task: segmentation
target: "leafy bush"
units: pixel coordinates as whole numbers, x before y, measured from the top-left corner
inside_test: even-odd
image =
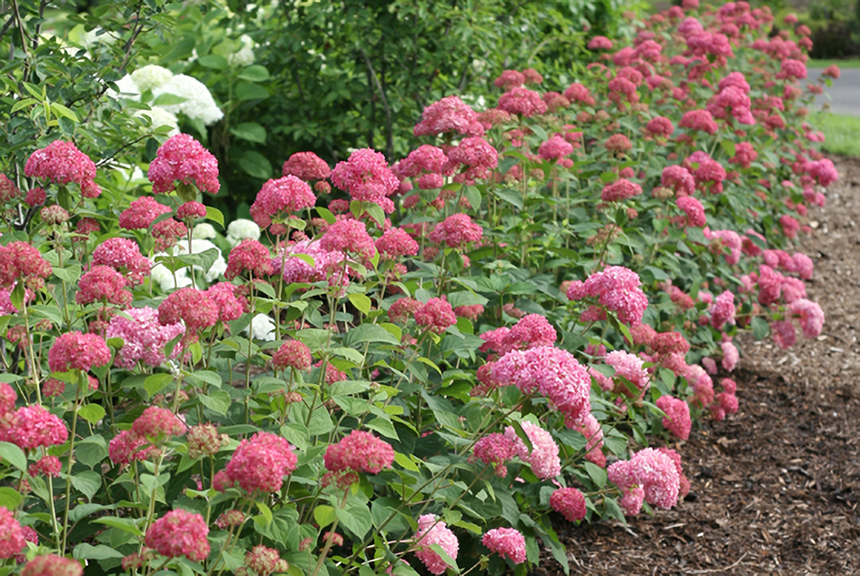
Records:
[[[55,108],[54,78],[30,74],[33,57],[21,56],[9,132],[27,131],[0,182],[5,228],[0,241],[0,292],[3,376],[0,384],[1,556],[27,573],[81,573],[80,559],[93,572],[365,574],[465,571],[525,573],[546,546],[566,570],[567,560],[551,521],[590,521],[673,507],[689,488],[680,458],[668,445],[708,418],[722,419],[737,411],[734,336],[744,329],[784,346],[821,332],[823,311],[804,294],[813,261],[788,248],[837,172],[815,149],[821,135],[805,123],[806,107],[819,84],[800,87],[809,40],[785,33],[766,40],[771,14],[739,3],[701,12],[691,1],[651,18],[631,41],[591,38],[595,63],[544,93],[532,89],[555,82],[533,69],[505,70],[496,79],[498,106],[479,113],[453,95],[430,103],[413,130],[424,142],[393,165],[371,148],[358,149],[333,167],[308,151],[287,157],[280,178],[266,181],[249,210],[253,220],[231,220],[206,203],[223,193],[216,156],[192,137],[133,117],[131,110],[185,105],[187,117],[211,118],[207,99],[155,93],[147,79],[169,77],[156,68],[122,86],[80,80],[105,98]],[[114,30],[125,49],[103,53],[120,79],[142,7],[128,28]],[[244,61],[224,81],[253,83],[264,75]],[[197,60],[221,66],[225,54],[198,49]],[[62,72],[69,85],[82,70]]]

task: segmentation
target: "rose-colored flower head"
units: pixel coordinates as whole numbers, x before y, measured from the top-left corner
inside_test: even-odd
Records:
[[[389,167],[384,155],[369,148],[353,151],[348,160],[339,162],[332,171],[331,176],[332,183],[342,190],[348,191],[353,200],[376,203],[387,213],[393,212],[395,206],[389,197],[400,188],[400,181]]]
[[[282,171],[282,176],[286,177],[291,175],[305,181],[322,180],[326,179],[331,175],[331,170],[327,163],[313,152],[298,152],[291,155],[289,159],[283,164]]]
[[[559,448],[553,439],[550,433],[539,426],[528,421],[522,421],[521,426],[532,444],[532,450],[528,449],[524,442],[518,437],[514,428],[510,426],[506,428],[505,435],[516,444],[519,458],[530,465],[533,473],[540,479],[547,479],[554,478],[561,473],[561,463],[559,457]]]
[[[388,314],[390,321],[404,324],[409,320],[422,305],[421,301],[406,297],[394,301],[389,308]]]
[[[667,138],[673,134],[674,130],[674,126],[671,121],[665,117],[659,116],[647,122],[646,129],[650,135],[657,137]]]
[[[245,555],[244,565],[257,576],[268,576],[275,571],[281,561],[279,551],[262,545],[257,545]]]
[[[677,503],[680,487],[680,476],[672,459],[662,452],[648,447],[634,454],[629,461],[619,461],[612,464],[607,469],[608,479],[620,488],[625,496],[632,499],[631,505],[624,511],[633,514],[638,513],[637,501],[641,507],[640,496],[650,504],[666,509],[670,508]]]
[[[131,202],[130,206],[119,215],[119,227],[128,230],[143,229],[148,229],[159,215],[171,212],[170,208],[160,203],[151,197],[145,196]]]
[[[119,306],[126,306],[130,304],[133,298],[132,293],[126,289],[128,281],[122,274],[107,266],[95,266],[81,276],[79,283],[79,290],[75,296],[76,303],[82,305],[98,302],[103,304],[113,304]]]
[[[216,474],[213,484],[217,490],[222,491],[235,485],[250,494],[258,490],[267,493],[279,492],[283,483],[283,477],[296,469],[297,459],[290,445],[285,439],[270,433],[259,432],[250,439],[241,441],[225,469]]]
[[[496,474],[501,477],[505,477],[507,473],[506,463],[517,456],[516,444],[511,438],[499,433],[492,433],[479,439],[474,445],[473,450],[475,457],[486,464],[493,466]]]
[[[556,489],[550,497],[550,506],[556,511],[562,514],[569,522],[575,522],[583,520],[587,513],[585,496],[577,489],[572,487]]]
[[[441,334],[451,326],[455,325],[457,321],[456,317],[451,306],[447,301],[440,298],[431,298],[417,309],[414,315],[417,324],[437,334]]]
[[[97,246],[93,252],[93,266],[107,266],[123,274],[125,278],[133,284],[141,284],[145,277],[149,275],[151,263],[146,257],[142,255],[136,242],[130,239],[116,237],[105,240]]]
[[[46,554],[36,557],[25,565],[21,572],[21,576],[82,576],[83,569],[80,563],[76,560],[52,554]]]
[[[734,323],[735,315],[734,294],[729,291],[725,291],[716,298],[711,314],[711,324],[715,329],[720,330],[727,323]]]
[[[601,194],[601,199],[606,202],[620,202],[632,197],[643,194],[641,186],[624,178],[620,178],[614,182],[605,185]]]
[[[79,185],[83,196],[89,198],[97,198],[102,190],[93,182],[96,175],[96,168],[95,163],[72,143],[58,140],[53,142],[43,149],[37,150],[31,154],[25,165],[24,172],[26,176],[40,178],[59,184],[75,183]]]
[[[489,531],[482,536],[482,543],[492,552],[498,553],[500,557],[509,559],[515,564],[522,564],[526,559],[525,539],[522,533],[512,528],[497,528]]]
[[[41,255],[38,249],[22,241],[16,241],[4,246],[0,246],[0,287],[13,287],[20,278],[30,289],[41,289],[44,285],[44,281],[52,274],[52,267]]]
[[[125,313],[131,319],[116,315],[112,317],[105,334],[106,338],[121,338],[124,342],[123,347],[119,350],[115,359],[115,365],[127,369],[133,368],[139,361],[149,366],[159,366],[166,361],[164,350],[167,343],[185,332],[184,326],[179,322],[163,326],[158,320],[158,310],[149,307],[125,309]],[[176,357],[181,350],[181,345],[176,344],[170,358]]]
[[[635,326],[641,323],[642,317],[648,304],[647,298],[640,287],[641,283],[637,274],[631,270],[620,266],[609,266],[602,271],[591,275],[585,282],[579,281],[572,282],[567,291],[568,298],[572,300],[579,300],[586,297],[597,298],[599,303],[608,309],[616,312],[620,321],[630,326]]]
[[[703,227],[707,225],[707,221],[704,208],[701,202],[697,199],[691,196],[683,196],[676,199],[677,206],[685,213],[687,218],[686,225],[694,227]]]
[[[324,250],[331,252],[347,252],[357,255],[361,261],[368,262],[376,255],[377,251],[373,240],[368,234],[364,223],[357,220],[338,220],[328,228],[320,241],[320,247]]]
[[[169,512],[154,522],[146,532],[145,541],[146,546],[169,558],[184,556],[195,563],[205,560],[208,556],[210,551],[210,545],[207,537],[209,530],[204,518],[199,514],[177,509]]]
[[[612,50],[613,44],[611,40],[603,36],[596,36],[590,40],[587,46],[589,50]]]
[[[187,201],[177,208],[177,217],[181,220],[191,222],[198,218],[204,218],[207,212],[204,204],[194,201]]]
[[[514,70],[504,70],[499,77],[494,80],[494,85],[507,91],[525,84],[526,80],[524,73]]]
[[[0,440],[13,443],[23,450],[33,450],[37,448],[64,444],[68,438],[68,431],[64,421],[47,411],[44,407],[35,404],[20,408],[14,412],[7,415],[0,430]]]
[[[239,287],[227,282],[220,282],[211,286],[206,292],[210,299],[218,305],[219,311],[218,319],[223,323],[225,323],[236,320],[248,311],[248,304],[246,298],[240,294]]]
[[[64,334],[57,338],[49,352],[48,361],[50,369],[54,372],[64,372],[74,369],[88,372],[93,366],[103,366],[111,360],[111,353],[104,341],[100,336],[93,334],[83,334],[77,331],[73,331]]]
[[[15,184],[4,174],[0,174],[0,203],[5,203],[21,196],[21,192]]]
[[[159,322],[163,325],[169,325],[184,322],[187,333],[194,333],[211,326],[215,325],[219,318],[219,307],[205,292],[191,287],[186,287],[171,293],[158,307]]]
[[[416,550],[416,557],[423,562],[428,571],[436,575],[440,575],[446,572],[448,565],[430,546],[434,544],[439,545],[452,559],[456,560],[459,548],[459,543],[456,537],[443,520],[438,520],[432,513],[418,517],[418,530],[414,536]]]
[[[194,460],[202,456],[213,456],[221,449],[225,447],[229,444],[229,436],[219,433],[217,428],[212,423],[199,424],[190,428],[187,435],[188,449],[188,456]]]
[[[170,436],[176,436],[185,434],[187,427],[172,411],[154,406],[149,406],[134,422],[131,431],[139,437],[144,438],[153,444],[159,443]]]
[[[109,442],[109,457],[112,462],[121,466],[129,465],[134,461],[142,461],[147,459],[156,452],[157,448],[142,437],[129,430],[123,430]]]
[[[825,318],[821,307],[816,303],[806,299],[802,298],[791,302],[788,307],[788,313],[793,317],[797,317],[802,331],[805,337],[810,338],[814,338],[820,335]]]
[[[287,175],[276,180],[270,179],[262,187],[250,209],[250,214],[254,221],[262,228],[271,227],[274,220],[280,225],[291,214],[314,206],[316,199],[309,185],[301,179],[293,175]]]
[[[248,272],[251,278],[260,278],[272,275],[274,271],[271,261],[271,255],[268,249],[258,241],[250,238],[246,238],[231,250],[228,259],[228,265],[224,275],[226,279],[231,280],[239,276],[244,272]]]
[[[405,231],[401,228],[393,227],[385,231],[382,236],[375,243],[376,248],[382,258],[393,259],[404,256],[413,256],[417,255],[419,248],[418,243]]]
[[[510,90],[499,97],[498,107],[503,110],[511,114],[517,114],[527,118],[537,114],[542,114],[546,112],[547,106],[541,97],[539,93],[523,87],[515,87]]]
[[[0,558],[7,559],[19,554],[26,545],[24,532],[22,527],[14,517],[13,513],[4,507],[0,507]]]
[[[719,128],[712,115],[708,110],[692,110],[684,114],[679,124],[680,128],[685,128],[692,130],[701,131],[711,135],[716,134]]]
[[[464,249],[468,243],[479,241],[483,235],[483,229],[478,223],[473,223],[470,217],[466,214],[459,213],[448,217],[442,222],[436,225],[427,238],[431,241],[440,244],[444,244],[452,248]]]
[[[187,233],[187,228],[185,224],[173,218],[169,218],[155,224],[152,230],[152,235],[156,251],[164,252],[173,247],[179,238],[184,237]]]
[[[329,445],[324,456],[325,468],[331,472],[343,472],[350,471],[377,474],[386,468],[390,468],[395,456],[394,450],[389,444],[367,432],[354,429],[349,435],[341,439],[338,443]]]
[[[310,350],[305,344],[297,340],[290,340],[282,344],[272,357],[273,365],[277,368],[284,370],[290,368],[300,371],[305,371],[310,369],[312,364],[312,358]]]
[[[477,113],[457,96],[448,96],[427,106],[422,113],[422,119],[414,128],[413,132],[415,136],[437,136],[449,132],[468,137],[473,136],[483,136],[484,128],[478,120]]]
[[[25,201],[28,205],[32,207],[36,207],[41,205],[45,203],[47,196],[46,191],[42,188],[37,187],[29,190],[25,197]]]
[[[659,397],[655,405],[666,414],[662,421],[662,425],[677,437],[683,440],[688,440],[692,425],[689,408],[688,404],[682,400],[667,395]]]
[[[675,165],[665,167],[662,172],[661,183],[662,186],[674,190],[678,196],[691,195],[695,192],[695,180],[693,176],[684,166]]]
[[[471,185],[478,179],[487,179],[490,175],[490,171],[498,166],[498,151],[482,137],[472,137],[463,139],[458,146],[448,150],[449,161],[463,165],[466,169],[453,177],[455,181]]]
[[[17,394],[14,388],[12,388],[8,383],[0,383],[0,417],[12,411],[15,405],[17,398]]]
[[[561,136],[557,134],[540,144],[538,153],[541,158],[545,160],[558,160],[572,153],[575,148]]]
[[[192,137],[186,134],[176,134],[159,147],[156,157],[151,163],[149,168],[148,177],[153,184],[153,192],[157,194],[162,193],[168,193],[176,189],[176,180],[187,186],[193,184],[200,191],[215,194],[220,190],[219,173],[217,159]],[[188,196],[187,200],[193,200],[195,195],[191,192],[185,193],[180,189],[180,196]]]

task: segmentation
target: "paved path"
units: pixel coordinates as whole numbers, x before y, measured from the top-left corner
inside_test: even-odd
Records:
[[[822,104],[829,101],[832,113],[860,116],[860,69],[842,69],[840,79],[833,81],[833,85],[825,90],[825,94],[829,94],[830,99],[825,95],[817,97],[816,102]],[[807,80],[814,81],[820,76],[822,69],[815,69],[809,68]]]

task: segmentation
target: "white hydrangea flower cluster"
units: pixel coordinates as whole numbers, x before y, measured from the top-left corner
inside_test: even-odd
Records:
[[[249,66],[253,64],[255,60],[254,48],[256,47],[256,44],[250,36],[246,34],[240,35],[240,48],[236,53],[228,55],[228,63],[232,66],[241,66],[239,67]]]
[[[215,229],[210,223],[203,222],[194,226],[192,233],[192,239],[208,240],[216,237],[217,233]]]
[[[251,338],[264,341],[274,341],[276,333],[275,329],[275,325],[272,319],[267,314],[256,314],[253,318],[249,326],[243,332],[247,334],[250,333]]]
[[[169,256],[162,252],[153,255],[153,266],[151,270],[151,281],[157,284],[164,293],[179,288],[193,285],[191,279],[188,268],[183,268],[177,271],[175,275],[165,266],[155,260],[160,256]],[[218,247],[209,240],[193,238],[191,242],[191,254],[199,254],[211,249],[217,250],[218,254],[216,259],[207,272],[199,266],[194,266],[195,270],[201,272],[206,282],[212,283],[222,276],[227,268],[227,263]],[[176,256],[188,254],[188,246],[186,242],[180,242],[172,248],[171,254]]]
[[[131,75],[131,77],[141,93],[152,90],[169,82],[174,76],[170,70],[164,67],[156,65],[146,65],[134,71]]]
[[[256,223],[251,220],[245,219],[236,219],[228,225],[226,238],[231,246],[235,246],[242,242],[242,240],[249,238],[255,240],[259,240],[261,233],[261,229]]]
[[[149,110],[140,110],[134,113],[134,117],[145,117],[149,119],[153,128],[164,126],[169,126],[171,129],[167,136],[172,136],[179,134],[178,121],[177,117],[173,114],[160,106],[154,106]]]

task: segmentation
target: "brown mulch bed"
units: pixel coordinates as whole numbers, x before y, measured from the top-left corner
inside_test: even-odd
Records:
[[[712,574],[860,574],[860,353],[856,335],[860,327],[860,199],[860,159],[834,158],[841,175],[840,182],[829,191],[827,207],[809,211],[815,233],[801,240],[800,248],[816,263],[815,279],[807,283],[809,298],[819,302],[826,314],[824,333],[816,340],[798,339],[798,345],[787,351],[774,347],[770,339],[756,344],[750,336],[737,340],[743,355],[740,369],[734,376],[738,382],[739,413],[724,422],[705,422],[701,430],[694,430],[689,441],[674,446],[681,454],[693,488],[686,500],[673,510],[631,518],[626,526],[614,521],[576,526],[560,521],[556,529],[566,545],[572,573],[593,575]],[[547,555],[534,575],[555,575],[561,573],[559,566]]]

